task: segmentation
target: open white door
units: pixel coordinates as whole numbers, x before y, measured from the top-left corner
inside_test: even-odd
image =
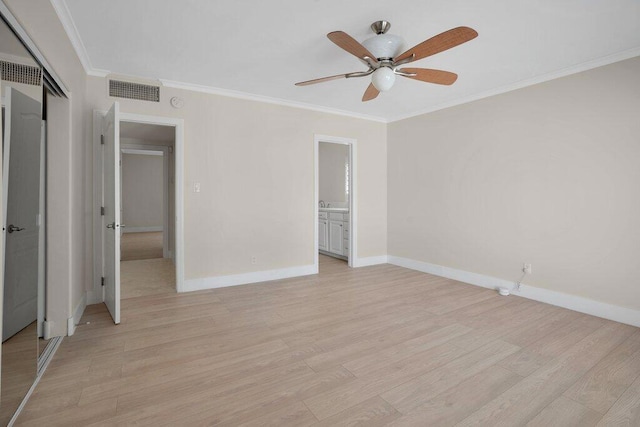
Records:
[[[104,144],[103,148],[104,192],[104,224],[106,228],[104,236],[104,301],[115,323],[120,324],[120,242],[121,238],[120,227],[120,176],[119,103],[116,101],[104,118],[103,137]]]
[[[5,125],[3,143],[3,171],[4,243],[5,263],[4,267],[3,342],[37,320],[38,290],[40,215],[41,113],[41,104],[13,88],[6,88]]]

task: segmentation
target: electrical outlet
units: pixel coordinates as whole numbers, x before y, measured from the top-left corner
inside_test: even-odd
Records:
[[[195,193],[199,193],[201,190],[201,183],[199,182],[194,182],[193,188],[193,192]]]
[[[532,264],[528,263],[524,263],[523,268],[523,272],[527,274],[532,274]]]
[[[257,263],[257,258],[254,256],[252,256],[250,260],[251,260],[251,264],[254,265]]]

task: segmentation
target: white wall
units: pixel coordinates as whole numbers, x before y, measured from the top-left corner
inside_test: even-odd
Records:
[[[138,228],[163,228],[164,212],[163,202],[164,196],[164,160],[162,155],[127,154],[123,152],[122,159],[122,221],[127,227],[125,231]]]
[[[526,284],[634,309],[640,310],[640,264],[636,261],[640,250],[640,191],[640,119],[640,57],[516,91],[390,124],[388,138],[389,204],[389,254],[509,280],[517,280],[524,262],[533,263],[533,274],[525,279]]]
[[[349,151],[349,145],[321,142],[319,142],[319,199],[332,204],[333,207],[340,207],[347,206],[348,198],[345,189],[346,182],[345,165],[348,161]]]

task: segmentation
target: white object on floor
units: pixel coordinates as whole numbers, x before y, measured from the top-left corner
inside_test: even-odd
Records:
[[[508,288],[504,287],[499,287],[498,290],[499,294],[503,296],[507,296],[510,295],[510,292]]]

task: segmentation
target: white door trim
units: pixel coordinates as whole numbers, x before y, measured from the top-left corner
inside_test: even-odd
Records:
[[[314,266],[317,274],[319,269],[318,234],[318,216],[319,194],[319,143],[321,142],[347,145],[349,148],[349,231],[349,242],[348,265],[352,267],[358,266],[357,249],[357,180],[357,140],[350,138],[314,134],[314,158],[315,188],[313,212],[314,214]]]
[[[176,267],[176,292],[184,292],[184,180],[184,119],[126,113],[120,112],[120,121],[155,125],[170,126],[175,127],[175,139],[174,143],[175,163],[175,238],[173,255]],[[103,302],[101,284],[103,255],[102,250],[102,236],[103,232],[101,212],[103,188],[102,177],[102,152],[100,140],[101,121],[106,112],[95,110],[94,115],[93,137],[94,151],[94,276],[93,292],[89,295],[91,303]]]
[[[171,256],[169,249],[169,177],[169,157],[170,151],[168,146],[160,146],[140,144],[125,144],[121,143],[120,145],[122,154],[155,155],[163,155],[163,242],[163,258],[170,258]],[[135,231],[130,229],[125,228],[123,232],[125,233]]]
[[[105,111],[94,110],[93,115],[93,258],[93,281],[91,289],[88,293],[87,298],[87,304],[96,304],[104,301],[104,297],[101,280],[104,272],[103,266],[104,262],[103,244],[104,238],[104,230],[101,209],[103,205],[103,195],[104,191],[103,178],[103,162],[102,164],[103,151],[101,143],[101,138],[103,122]]]

